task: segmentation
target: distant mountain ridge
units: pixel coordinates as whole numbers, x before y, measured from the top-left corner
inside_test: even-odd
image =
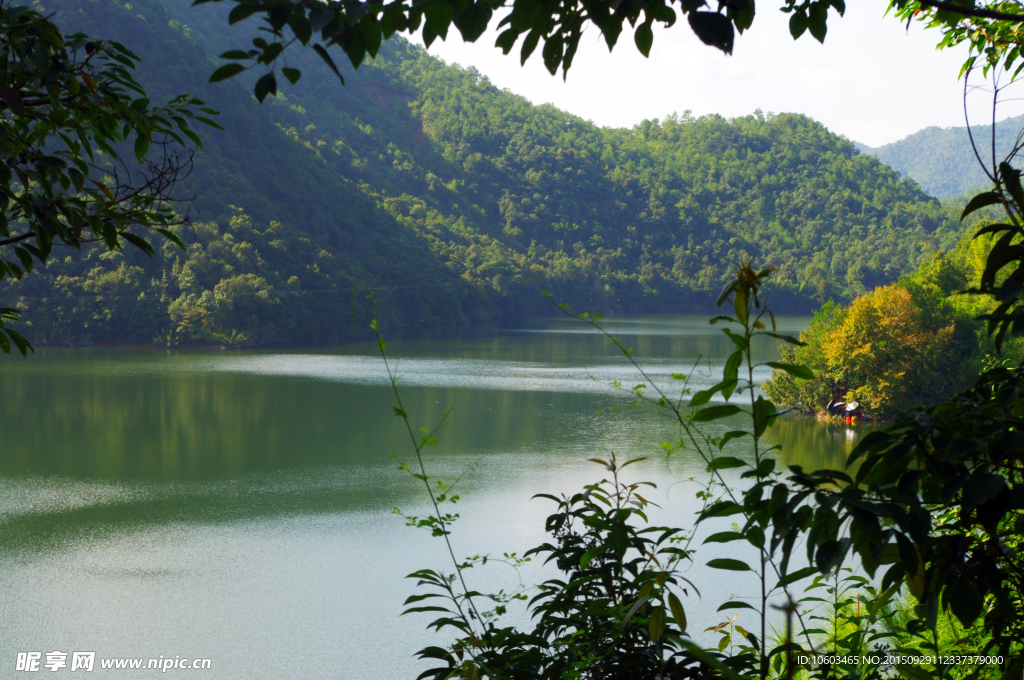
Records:
[[[903,174],[911,177],[929,194],[941,199],[953,197],[988,186],[989,180],[980,166],[971,144],[966,126],[941,128],[936,126],[930,126],[895,142],[875,148],[859,143],[854,143],[862,152],[872,156]],[[1024,115],[996,122],[996,162],[1003,160],[1012,147],[1024,126]],[[992,130],[990,125],[971,126],[975,141],[985,165],[992,169]]]
[[[196,224],[187,253],[164,243],[157,258],[92,250],[59,256],[20,284],[0,283],[0,303],[24,309],[30,337],[41,343],[295,344],[331,342],[352,329],[351,292],[362,285],[377,290],[378,313],[391,321],[435,324],[552,312],[551,304],[521,282],[539,278],[560,301],[610,312],[706,312],[741,261],[777,268],[771,295],[778,311],[806,312],[831,296],[842,301],[914,271],[931,254],[955,244],[963,228],[938,201],[815,121],[796,113],[738,118],[675,116],[625,129],[603,129],[548,105],[540,106],[494,86],[473,69],[451,67],[402,39],[385,43],[378,58],[359,69],[343,68],[346,87],[312,54],[293,47],[288,63],[303,70],[302,81],[260,106],[250,94],[255,71],[216,86],[205,83],[221,52],[240,45],[239,26],[228,27],[225,8],[213,2],[193,9],[189,0],[40,0],[64,30],[120,40],[142,57],[139,78],[155,102],[191,90],[220,110],[225,133],[203,130],[206,143],[185,192],[193,194]]]

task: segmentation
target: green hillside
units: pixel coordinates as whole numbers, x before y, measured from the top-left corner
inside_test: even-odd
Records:
[[[806,117],[789,114],[740,118],[674,116],[628,129],[605,129],[494,87],[475,70],[452,68],[402,40],[389,42],[376,61],[345,73],[345,88],[312,55],[295,50],[288,59],[305,73],[300,83],[260,107],[246,79],[206,86],[219,52],[237,44],[219,7],[189,8],[187,0],[112,2],[105,0],[45,0],[64,30],[121,40],[144,59],[139,78],[154,100],[191,90],[220,110],[224,132],[204,131],[205,147],[183,192],[195,195],[188,252],[165,245],[155,260],[138,253],[71,252],[57,255],[42,273],[0,287],[0,301],[23,308],[30,338],[40,343],[140,342],[328,343],[351,329],[351,290],[363,284],[377,288],[382,315],[395,323],[449,322],[543,313],[551,307],[521,280],[538,277],[562,300],[607,311],[706,311],[740,260],[779,267],[773,295],[777,310],[808,311],[830,296],[843,301],[914,270],[931,253],[955,243],[961,225],[919,187]]]
[[[900,172],[911,177],[929,194],[944,199],[989,187],[990,182],[979,164],[965,126],[944,128],[930,126],[894,143],[874,148],[858,145],[861,150]],[[996,162],[1002,161],[1013,146],[1024,125],[1024,116],[1001,120],[996,127]],[[972,133],[986,167],[992,169],[992,126],[972,126]]]

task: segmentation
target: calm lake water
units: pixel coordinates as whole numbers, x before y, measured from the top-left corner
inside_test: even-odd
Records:
[[[169,675],[256,679],[321,678],[412,680],[425,666],[412,658],[416,650],[438,639],[424,630],[429,615],[399,616],[403,600],[416,589],[404,576],[419,568],[448,568],[442,542],[407,526],[392,510],[426,513],[423,488],[396,468],[389,439],[401,460],[411,455],[371,342],[313,351],[187,351],[100,349],[41,350],[27,361],[3,356],[0,364],[0,580],[0,676],[12,677],[17,652],[97,652],[93,677],[157,677],[157,671],[100,670],[100,658],[210,658],[210,671],[168,670]],[[400,373],[403,398],[415,426],[434,424],[452,408],[440,445],[428,451],[429,473],[458,482],[460,520],[453,531],[455,550],[463,555],[521,552],[543,541],[543,521],[554,505],[532,494],[570,492],[601,478],[601,470],[587,458],[650,456],[630,469],[632,479],[656,482],[654,522],[691,526],[703,463],[686,450],[667,460],[657,444],[677,436],[671,420],[648,408],[634,409],[611,382],[632,386],[641,380],[601,336],[569,319],[541,320],[518,329],[494,329],[467,336],[409,338],[389,344]],[[646,317],[610,321],[659,384],[670,386],[670,373],[693,373],[694,351],[711,358],[716,373],[731,344],[702,317]],[[801,418],[783,418],[767,437],[781,445],[784,464],[839,467],[860,432]],[[714,610],[725,598],[745,595],[743,580],[701,566],[721,552],[703,549],[686,575],[702,592],[684,601],[693,630],[724,620]],[[537,582],[548,572],[532,562],[519,574],[501,563],[468,575],[472,586],[486,592]],[[779,319],[786,331],[799,331],[806,319]],[[706,371],[692,379],[697,390],[712,383]],[[712,427],[720,432],[746,424],[739,419]],[[775,347],[758,347],[762,360],[775,358]]]

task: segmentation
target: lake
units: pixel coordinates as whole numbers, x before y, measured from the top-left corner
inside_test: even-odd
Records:
[[[124,671],[99,669],[102,658],[209,658],[210,670],[169,672],[220,679],[343,678],[347,680],[413,679],[425,666],[413,654],[438,638],[425,630],[429,615],[399,616],[404,599],[417,590],[404,576],[419,568],[448,569],[443,543],[392,513],[426,514],[426,492],[388,456],[410,461],[411,451],[373,343],[359,342],[329,349],[275,350],[41,349],[27,360],[4,356],[0,362],[0,579],[0,665],[13,669],[17,652],[96,652],[95,677],[128,677]],[[654,522],[691,527],[704,463],[686,449],[667,459],[658,444],[678,437],[673,421],[650,408],[632,408],[616,381],[628,388],[642,380],[605,339],[572,319],[541,319],[516,328],[407,332],[388,347],[397,364],[402,398],[415,426],[433,425],[452,410],[427,458],[429,474],[457,483],[461,500],[452,539],[459,556],[524,551],[544,540],[543,523],[554,504],[531,495],[574,491],[603,475],[589,458],[649,456],[628,470],[632,479],[656,482]],[[671,373],[691,374],[694,390],[709,386],[732,344],[702,317],[657,316],[608,320],[658,385],[679,389]],[[786,416],[766,436],[782,446],[781,463],[840,468],[860,431]],[[686,575],[703,594],[684,600],[693,631],[725,619],[713,610],[731,595],[744,596],[743,580],[701,566],[724,549],[706,545]],[[518,573],[498,562],[468,573],[471,586],[486,592],[537,582],[550,572],[533,562]],[[807,319],[783,318],[779,329],[797,333]],[[746,425],[740,418],[712,425],[714,433]],[[694,370],[695,352],[710,358],[710,370]],[[775,346],[757,346],[762,361],[778,356]],[[130,672],[134,679],[163,675],[152,670]],[[751,457],[739,444],[734,455]]]

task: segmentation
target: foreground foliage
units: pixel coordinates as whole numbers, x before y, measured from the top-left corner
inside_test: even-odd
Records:
[[[705,461],[709,478],[694,528],[645,527],[647,503],[636,484],[622,483],[616,461],[597,460],[613,476],[561,500],[546,525],[554,540],[527,553],[545,555],[561,575],[542,584],[528,606],[538,623],[529,631],[503,625],[499,618],[514,595],[485,596],[466,587],[467,572],[487,559],[457,560],[450,533],[457,516],[441,512],[440,504],[459,500],[429,476],[424,457],[426,447],[438,443],[430,429],[415,444],[415,469],[435,504],[436,516],[408,521],[445,538],[453,558],[454,573],[424,569],[411,575],[428,591],[408,598],[409,612],[437,612],[433,627],[458,636],[452,646],[424,648],[419,656],[439,663],[420,678],[786,678],[801,672],[815,678],[934,677],[1020,677],[1024,661],[1020,536],[1024,530],[1023,443],[1016,434],[1024,413],[1021,371],[998,368],[986,372],[973,390],[865,437],[850,456],[848,471],[779,469],[761,437],[781,413],[754,390],[751,342],[760,335],[800,345],[800,341],[775,333],[773,315],[760,297],[769,269],[756,272],[747,265],[721,295],[733,314],[716,318],[736,348],[725,364],[722,382],[694,394],[685,385],[670,393],[652,384],[630,349],[611,337],[645,382],[632,389],[634,397],[672,415],[680,427],[680,440],[663,445],[671,452],[684,447]],[[760,627],[741,627],[734,618],[705,629],[720,636],[718,644],[704,649],[679,595],[688,596],[678,565],[698,558],[700,550],[689,545],[688,532],[728,517],[734,522],[732,530],[714,532],[703,541],[733,545],[732,557],[709,560],[705,567],[747,576],[760,592],[753,598],[720,603],[719,611],[751,610]],[[701,424],[745,413],[753,427],[714,438],[702,433]],[[815,377],[805,366],[771,361],[767,365],[804,382]],[[980,664],[965,671],[953,657],[966,653],[981,655]],[[476,602],[495,598],[501,606],[481,615]],[[785,631],[772,633],[773,607],[781,612]],[[750,443],[750,454],[733,456],[734,440]],[[600,317],[579,316],[599,328]],[[409,422],[399,400],[396,413]],[[849,573],[851,561],[864,575]]]
[[[119,43],[94,40],[80,33],[63,37],[57,25],[37,11],[0,2],[0,185],[0,279],[20,279],[49,258],[55,241],[79,249],[87,243],[100,241],[108,251],[122,250],[126,244],[153,255],[154,248],[138,230],[155,232],[181,245],[169,227],[186,222],[175,208],[175,188],[190,170],[193,150],[202,144],[190,127],[191,120],[217,126],[208,116],[216,113],[197,99],[182,94],[164,106],[154,107],[132,75],[139,58]],[[0,316],[0,349],[9,354],[12,342],[23,355],[30,347],[25,338],[4,325],[19,318],[15,310],[5,309]],[[132,138],[133,148],[129,154],[122,147]]]

